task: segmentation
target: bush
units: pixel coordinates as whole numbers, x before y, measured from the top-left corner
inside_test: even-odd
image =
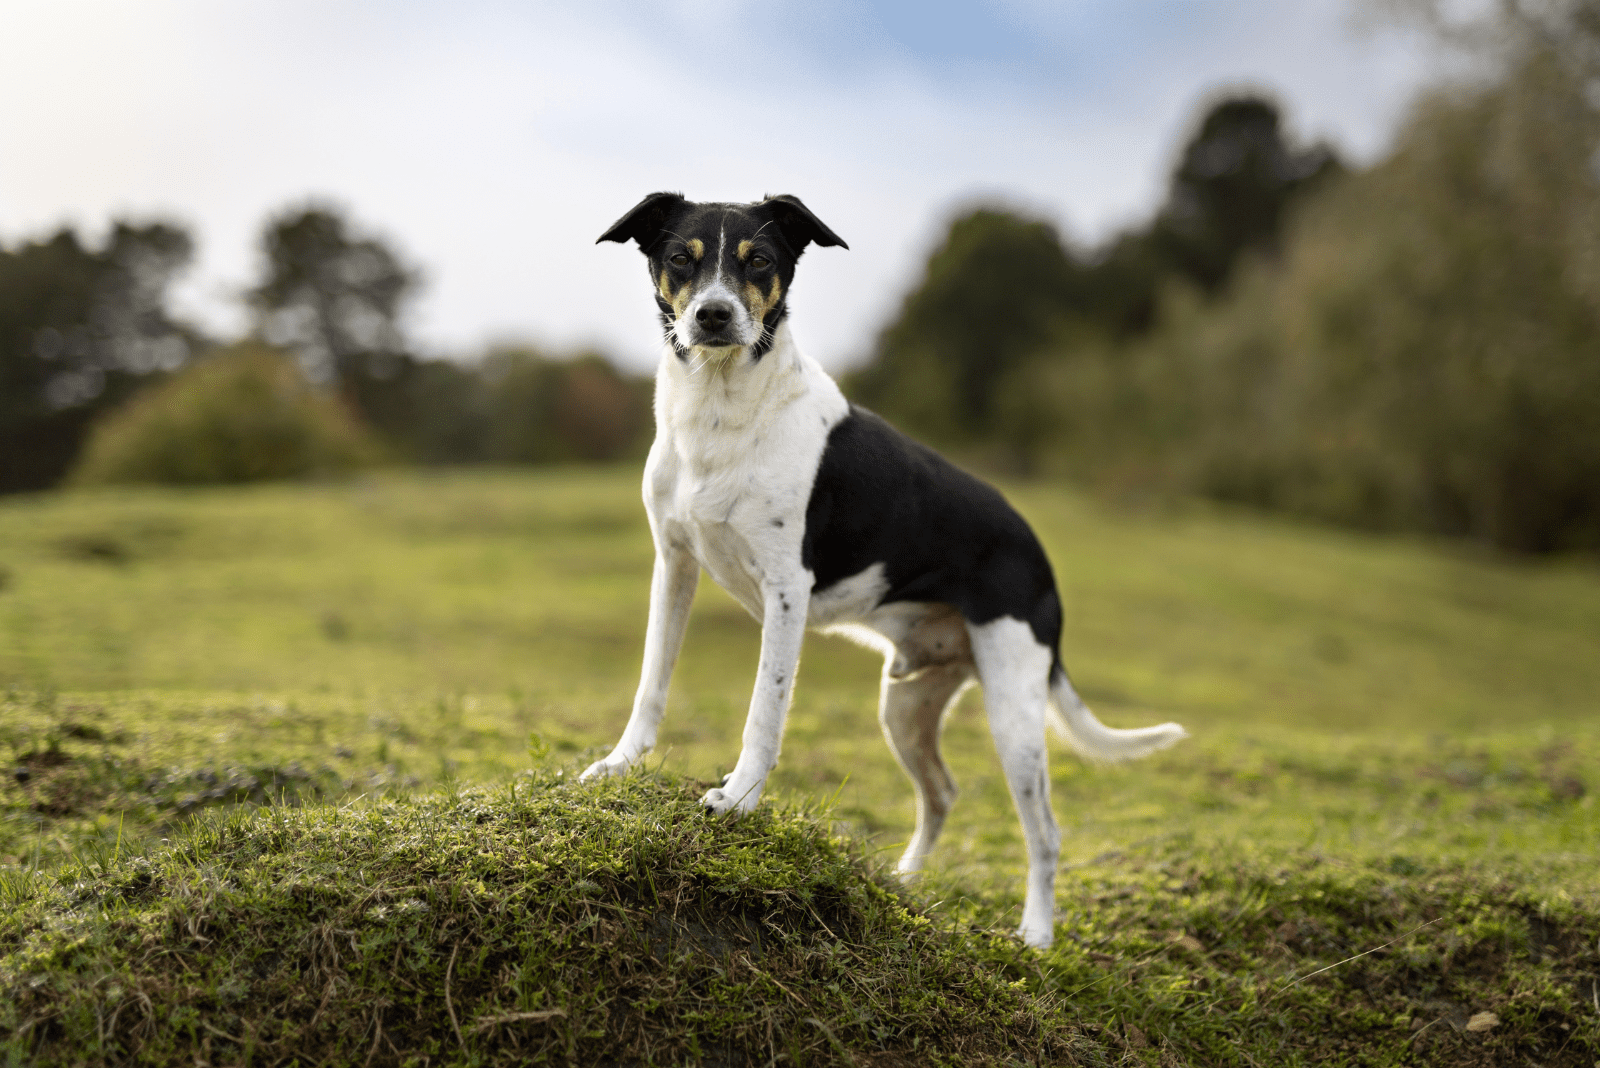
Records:
[[[212,484],[309,477],[343,472],[374,461],[377,451],[366,431],[338,400],[311,386],[292,357],[259,344],[247,343],[217,352],[159,385],[143,391],[96,425],[71,481],[81,485],[124,483]]]

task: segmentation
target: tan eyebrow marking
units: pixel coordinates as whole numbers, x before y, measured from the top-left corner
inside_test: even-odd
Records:
[[[697,261],[703,258],[705,248],[704,244],[699,238],[691,239],[686,242],[687,247]]]
[[[737,250],[737,256],[740,261],[745,260],[753,248],[753,243],[749,240],[742,240],[739,244]]]

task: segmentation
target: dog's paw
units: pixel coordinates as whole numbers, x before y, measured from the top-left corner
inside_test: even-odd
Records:
[[[621,760],[614,760],[608,757],[597,761],[590,765],[579,777],[579,782],[586,782],[625,774],[630,766],[629,762]]]
[[[1049,949],[1052,945],[1054,940],[1053,921],[1030,923],[1026,918],[1017,932],[1017,937],[1027,945],[1033,948],[1041,950]]]
[[[711,813],[718,815],[737,815],[754,810],[759,799],[760,789],[759,786],[739,792],[726,787],[712,788],[701,798],[701,805]]]

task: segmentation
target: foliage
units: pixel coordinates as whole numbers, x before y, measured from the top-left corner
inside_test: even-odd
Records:
[[[407,351],[400,322],[404,302],[416,291],[418,278],[382,240],[357,232],[338,209],[329,205],[316,204],[288,210],[268,219],[260,236],[265,270],[263,279],[247,296],[257,315],[258,333],[270,343],[295,350],[314,381],[331,381],[350,394],[357,378],[383,368],[381,363]]]
[[[1180,277],[1209,292],[1220,288],[1244,253],[1274,251],[1288,206],[1341,167],[1326,145],[1297,152],[1285,142],[1276,105],[1256,95],[1219,100],[1204,116],[1172,177],[1167,201],[1148,225],[1122,234],[1105,249],[1083,257],[1067,251],[1051,225],[995,208],[978,209],[953,221],[944,244],[931,255],[923,280],[907,297],[897,318],[880,335],[871,362],[846,381],[851,395],[907,427],[947,444],[1002,439],[1014,445],[1025,464],[1035,442],[1015,431],[1000,395],[1007,380],[1065,337],[1125,336],[1147,330],[1153,320],[1157,293],[1164,280]]]
[[[250,293],[260,335],[295,350],[314,380],[331,382],[345,402],[382,437],[396,456],[422,463],[540,463],[609,460],[641,452],[649,427],[648,384],[620,373],[604,357],[591,352],[560,360],[527,348],[502,347],[473,362],[421,358],[411,351],[402,328],[406,303],[417,291],[420,276],[383,240],[360,232],[338,209],[326,204],[288,210],[269,221],[262,234],[264,278]]]
[[[1297,150],[1286,142],[1277,105],[1257,95],[1224,98],[1208,110],[1186,147],[1171,178],[1166,202],[1147,226],[1121,233],[1098,257],[1096,299],[1089,315],[1123,334],[1142,332],[1155,322],[1160,286],[1178,278],[1208,294],[1220,291],[1245,255],[1277,255],[1290,208],[1345,170],[1332,149],[1324,143]]]
[[[1248,99],[1225,101],[1210,112],[1181,157],[1166,204],[1147,228],[1123,235],[1090,265],[1040,271],[1018,242],[996,242],[985,260],[954,261],[955,236],[978,224],[1006,233],[990,215],[961,221],[852,390],[919,432],[1026,472],[1046,471],[1088,480],[1117,494],[1198,494],[1355,527],[1461,536],[1516,553],[1600,548],[1600,187],[1593,168],[1600,123],[1592,92],[1600,57],[1594,5],[1576,0],[1502,7],[1455,24],[1432,0],[1399,0],[1449,38],[1486,49],[1494,61],[1480,83],[1437,91],[1420,101],[1388,160],[1346,176],[1325,148],[1296,152],[1285,146],[1271,105]],[[1034,324],[1027,341],[960,331],[940,316]],[[982,414],[954,428],[925,413],[963,405]],[[1057,298],[1053,304],[992,264],[1007,260]],[[959,292],[994,293],[980,316],[968,315]],[[1076,278],[1072,297],[1054,278]]]
[[[1157,481],[1219,497],[1358,526],[1464,535],[1514,552],[1600,546],[1600,277],[1594,265],[1600,242],[1600,195],[1589,162],[1600,124],[1579,80],[1550,52],[1535,52],[1499,83],[1470,93],[1436,96],[1420,107],[1390,160],[1339,185],[1306,209],[1279,264],[1255,263],[1219,304],[1169,292],[1161,324],[1148,339],[1119,349],[1089,347],[1017,378],[1008,410],[1044,424],[1082,469],[1112,479],[1141,459]]]
[[[421,279],[386,242],[355,225],[337,207],[313,203],[269,217],[261,234],[262,277],[246,296],[255,316],[254,340],[235,347],[240,351],[272,344],[295,352],[305,378],[330,397],[313,397],[304,384],[266,386],[265,378],[293,376],[288,369],[242,374],[227,388],[215,371],[200,375],[181,391],[142,397],[98,434],[95,457],[81,457],[92,427],[145,386],[162,381],[205,347],[194,331],[173,320],[166,306],[169,283],[190,258],[191,242],[184,230],[168,224],[116,224],[103,250],[86,249],[71,230],[0,254],[0,493],[51,487],[76,463],[91,478],[228,481],[348,466],[374,450],[356,441],[373,430],[391,457],[425,463],[601,461],[642,454],[649,435],[649,382],[620,372],[599,353],[558,359],[527,348],[503,347],[473,361],[425,359],[412,352],[402,326]],[[144,459],[108,461],[106,449],[144,451]],[[251,397],[265,389],[281,400],[251,411]],[[193,409],[185,419],[153,414],[176,403]],[[226,452],[210,459],[202,454],[213,444]]]
[[[359,378],[355,386],[370,420],[400,456],[421,463],[547,463],[603,461],[644,454],[651,428],[651,381],[622,373],[604,357],[593,352],[560,359],[529,348],[496,348],[476,363],[400,358],[382,375]]]
[[[215,353],[160,385],[140,394],[95,427],[72,479],[79,484],[148,483],[188,484],[231,483],[325,475],[343,472],[374,460],[376,451],[364,432],[337,401],[315,390],[305,379],[294,358],[252,343]]]
[[[185,230],[170,223],[135,224],[118,220],[101,249],[86,248],[72,229],[63,229],[50,238],[0,250],[0,492],[44,488],[59,479],[74,460],[91,420],[126,397],[144,377],[180,366],[197,340],[191,330],[172,318],[166,307],[166,292],[174,276],[187,264],[193,247]]]
[[[883,331],[873,363],[850,380],[851,392],[862,401],[903,422],[947,441],[989,433],[993,425],[993,389],[1001,376],[1045,343],[1065,312],[1080,269],[1067,256],[1053,227],[1043,222],[1025,220],[1005,212],[983,209],[955,220],[944,244],[930,257],[924,279],[907,298],[898,319]]]

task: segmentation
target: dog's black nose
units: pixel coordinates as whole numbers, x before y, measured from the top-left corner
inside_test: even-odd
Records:
[[[733,315],[733,306],[727,301],[707,301],[696,311],[695,318],[698,325],[709,333],[719,332],[727,326]]]

